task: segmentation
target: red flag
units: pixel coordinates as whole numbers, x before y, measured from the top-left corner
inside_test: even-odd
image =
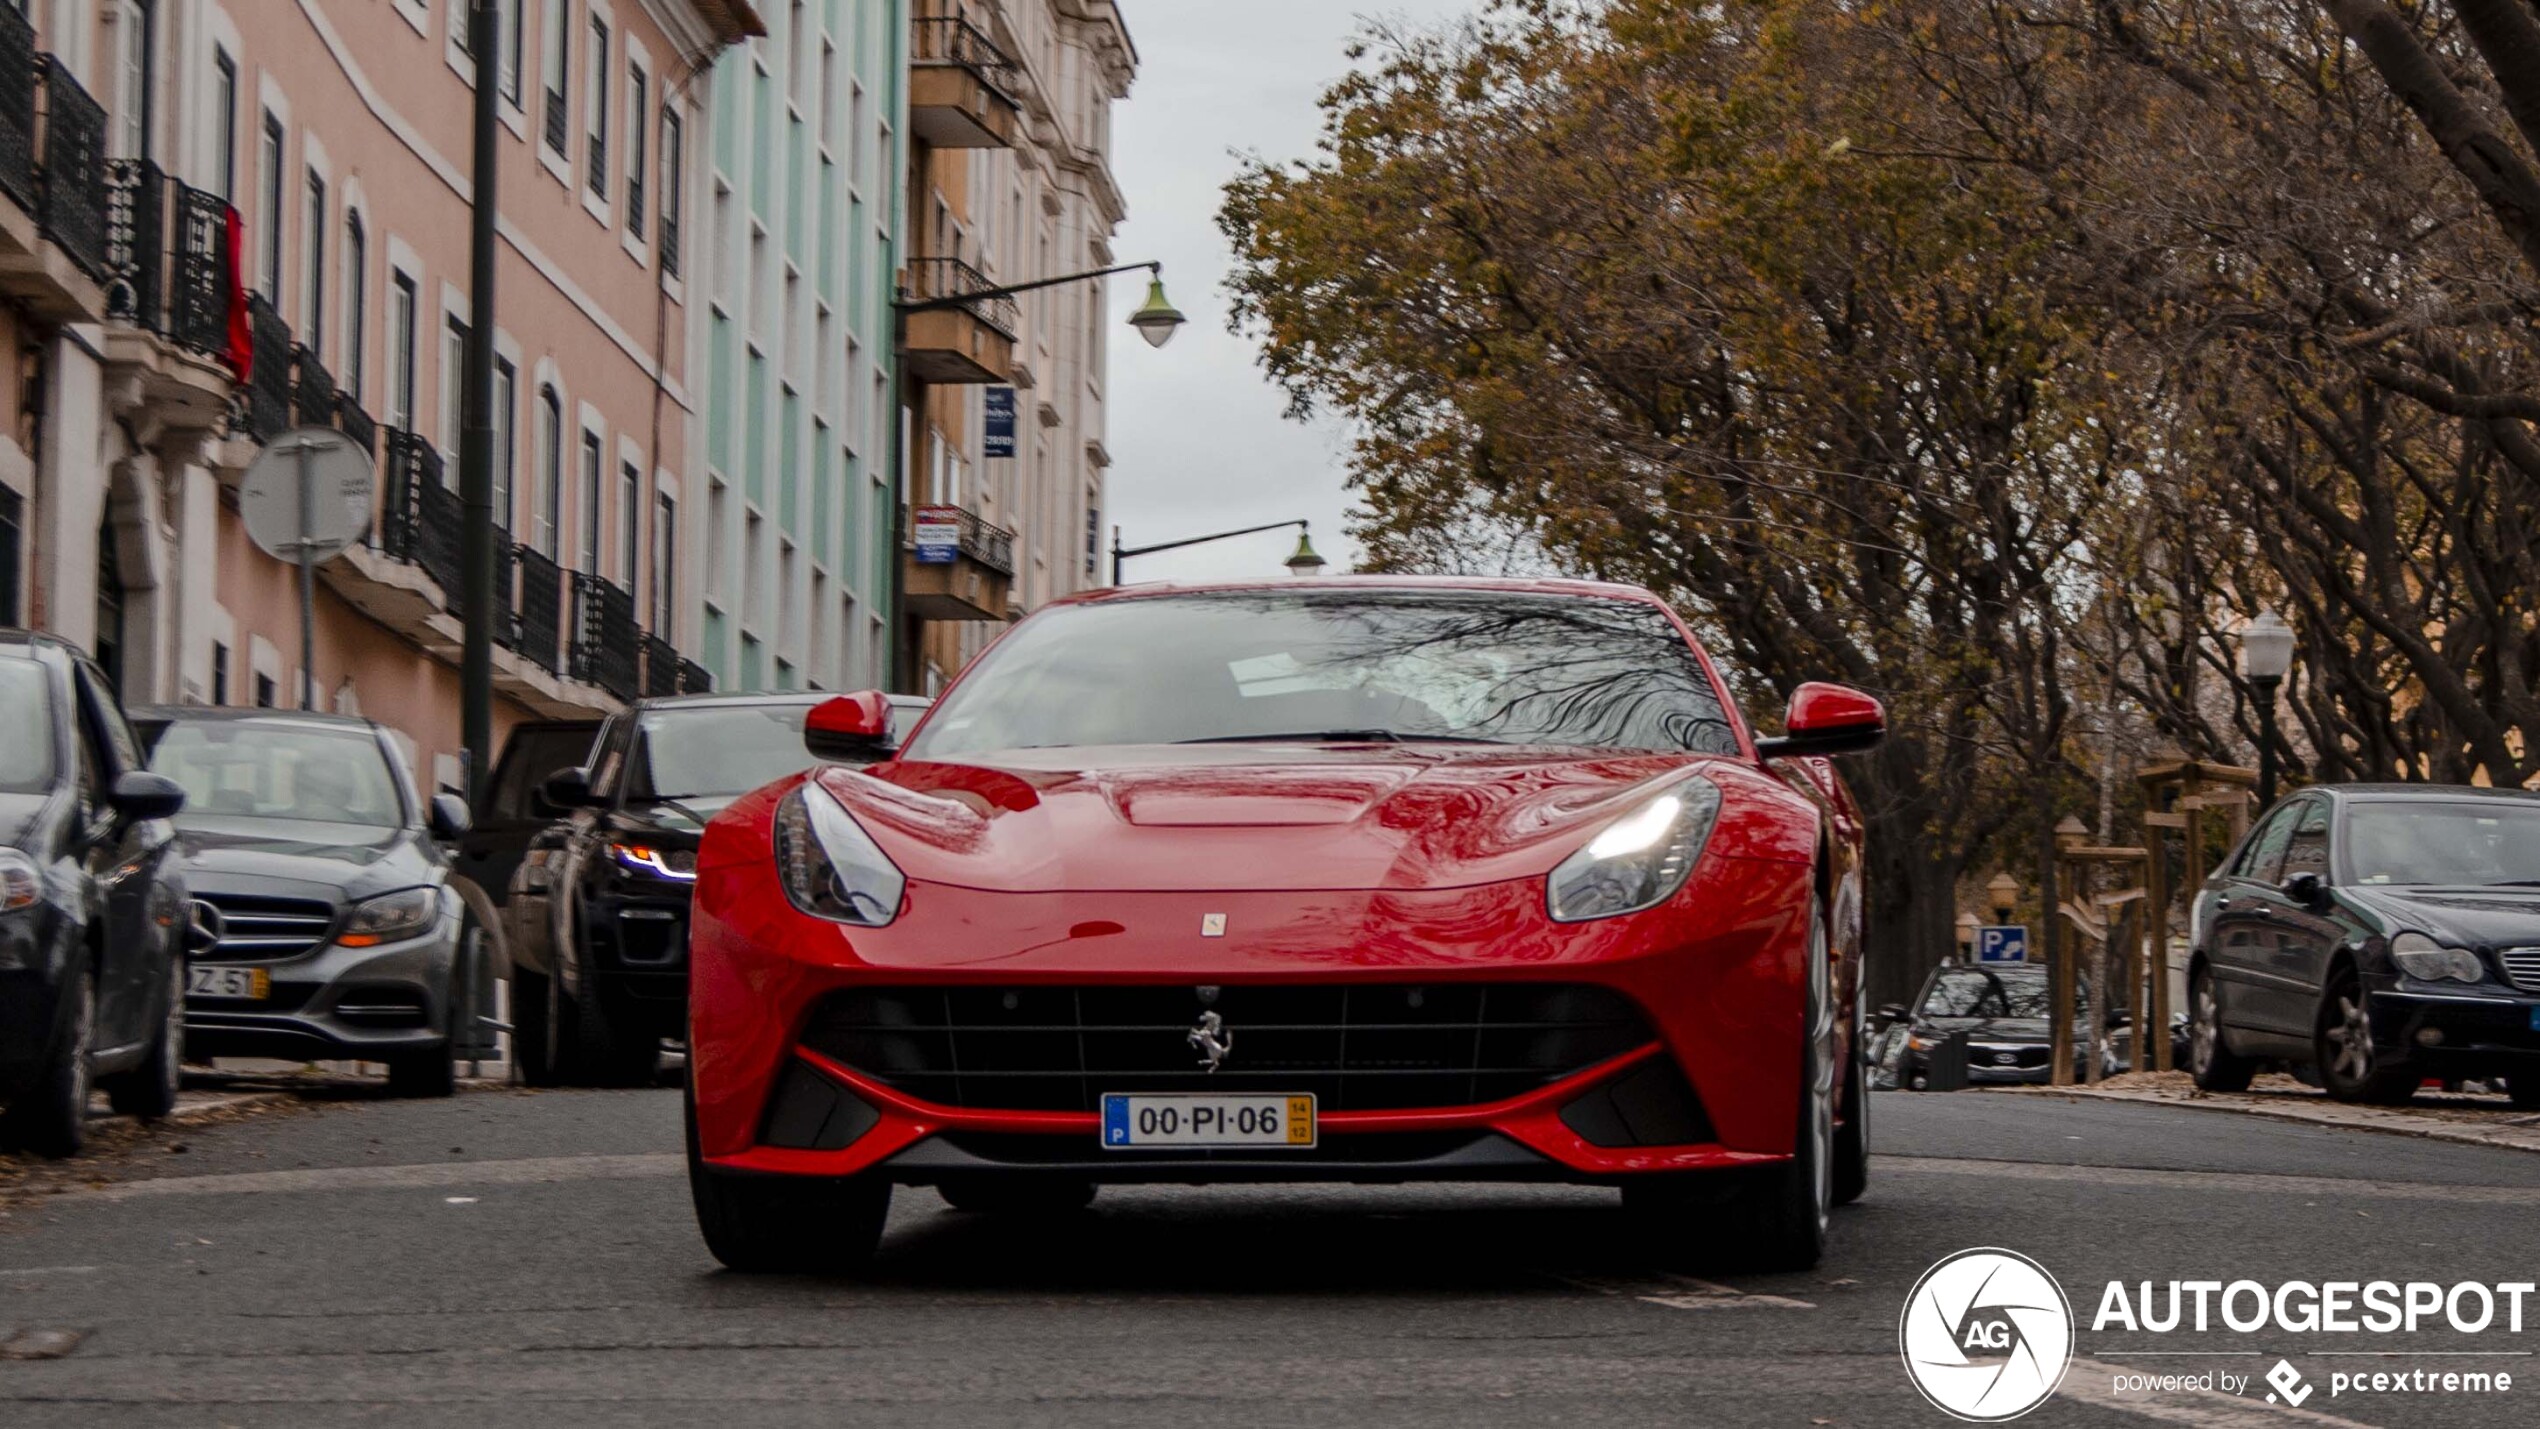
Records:
[[[241,270],[241,260],[245,239],[243,223],[235,207],[226,210],[226,241],[223,256],[221,279],[228,305],[227,347],[221,358],[239,384],[246,384],[253,374],[253,332]]]

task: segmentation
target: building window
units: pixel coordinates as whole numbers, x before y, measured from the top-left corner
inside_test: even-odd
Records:
[[[267,228],[259,248],[258,288],[269,304],[278,305],[283,259],[284,197],[285,184],[283,167],[284,131],[279,119],[269,111],[262,114],[261,135],[261,172],[264,189],[262,218]]]
[[[582,481],[580,522],[581,538],[576,569],[597,575],[603,545],[602,506],[604,473],[602,439],[598,433],[586,429],[581,435]]]
[[[560,159],[569,160],[568,95],[571,7],[567,0],[549,0],[551,21],[545,41],[543,94],[542,139],[546,147]]]
[[[215,706],[226,706],[229,702],[229,669],[230,653],[227,644],[215,642],[211,650],[211,674],[210,703]]]
[[[587,112],[586,181],[591,194],[605,200],[608,194],[609,62],[609,26],[595,15],[590,22],[586,73],[589,77]]]
[[[392,427],[412,433],[414,423],[417,375],[417,340],[418,294],[415,279],[402,271],[392,275],[390,329],[388,336],[388,421]]]
[[[116,0],[110,13],[116,29],[116,68],[111,106],[115,156],[130,158],[148,158],[154,108],[154,0]]]
[[[649,107],[647,75],[641,69],[629,66],[627,155],[626,232],[640,244],[645,238],[647,165],[646,141]]]
[[[675,108],[665,106],[660,117],[660,260],[663,273],[674,276],[679,272],[680,225],[684,187],[682,166],[684,139],[682,122]]]
[[[513,500],[516,472],[516,397],[517,371],[512,359],[498,355],[494,360],[493,409],[491,415],[494,434],[494,469],[492,475],[492,520],[498,530],[497,541],[506,539],[516,518]]]
[[[1098,578],[1100,549],[1100,513],[1098,508],[1088,505],[1087,512],[1084,551],[1084,576],[1089,581]]]
[[[553,385],[542,385],[539,396],[540,450],[536,490],[533,494],[532,547],[551,559],[556,557],[561,525],[561,493],[565,475],[561,400]]]
[[[640,525],[644,508],[641,493],[641,471],[636,464],[628,462],[621,465],[621,489],[619,505],[621,578],[630,592],[638,588],[638,572],[641,552]]]
[[[212,91],[215,114],[217,192],[225,202],[235,203],[238,73],[236,61],[227,51],[216,47],[214,54],[214,77]]]
[[[704,555],[707,563],[705,574],[707,596],[720,601],[728,596],[729,555],[727,549],[730,536],[727,485],[718,478],[709,481]]]
[[[276,703],[277,688],[274,680],[271,676],[260,673],[254,679],[255,706],[263,708],[273,708]]]
[[[364,378],[367,304],[366,233],[358,211],[348,211],[345,228],[344,275],[345,280],[346,348],[343,356],[344,376],[342,388],[358,406],[361,400]]]
[[[307,208],[304,249],[306,283],[302,319],[304,343],[310,355],[324,361],[325,291],[324,235],[329,225],[326,180],[312,168],[306,175]]]
[[[676,603],[676,501],[667,492],[656,496],[653,537],[652,600],[654,613],[652,624],[655,633],[669,639],[674,626]]]
[[[785,39],[787,47],[787,82],[789,102],[798,116],[803,110],[803,76],[810,50],[804,0],[791,0],[788,28]]]
[[[516,109],[522,104],[522,66],[524,10],[525,0],[497,0],[498,92],[501,98]]]
[[[456,462],[462,450],[466,361],[465,356],[470,326],[454,313],[445,317],[445,350],[442,380],[442,416],[445,483],[456,479]]]
[[[22,623],[20,604],[20,584],[24,565],[25,527],[24,498],[16,491],[0,486],[0,626],[16,626]]]

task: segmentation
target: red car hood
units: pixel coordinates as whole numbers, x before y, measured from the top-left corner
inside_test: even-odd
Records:
[[[1690,765],[1705,764],[1733,807],[1741,797],[1797,798],[1750,766],[1691,754],[1581,756],[1547,751],[1410,746],[1310,749],[1226,745],[1105,747],[1002,752],[971,762],[892,761],[862,770],[827,768],[817,774],[910,879],[1005,892],[1438,889],[1545,874],[1601,824],[1629,810],[1655,786]]]

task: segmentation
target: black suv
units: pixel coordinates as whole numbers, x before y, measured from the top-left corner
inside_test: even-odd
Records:
[[[571,813],[532,840],[510,887],[505,916],[513,963],[512,1021],[518,1062],[531,1084],[639,1085],[655,1075],[662,1038],[684,1038],[687,994],[687,921],[695,874],[695,852],[707,820],[739,796],[807,766],[802,730],[806,713],[829,695],[806,693],[679,696],[641,701],[605,723],[587,763],[549,776],[540,792],[548,804]],[[893,696],[894,736],[911,726],[926,700]]]
[[[153,1119],[174,1107],[182,1052],[184,891],[169,854],[172,818],[185,802],[181,788],[144,768],[139,745],[105,675],[78,649],[51,637],[0,629],[0,755],[0,1107],[0,1135],[40,1155],[69,1155],[81,1148],[93,1077],[118,1111]]]

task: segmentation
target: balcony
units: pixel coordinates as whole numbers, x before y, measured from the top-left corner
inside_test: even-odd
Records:
[[[229,283],[230,206],[216,196],[169,177],[147,160],[117,159],[106,162],[106,319],[103,353],[120,415],[144,408],[161,427],[214,433],[228,421],[238,385],[227,361],[234,294]]]
[[[633,599],[630,592],[593,573],[577,572],[573,575],[574,614],[569,677],[596,685],[623,701],[638,697],[640,632],[635,619]]]
[[[518,580],[515,598],[515,650],[531,664],[551,674],[560,673],[563,621],[563,577],[557,562],[534,548],[523,544],[514,549]]]
[[[912,22],[909,89],[910,128],[917,141],[939,148],[1005,148],[1013,145],[1020,121],[1011,60],[953,5],[928,4]]]
[[[251,347],[251,359],[242,424],[244,432],[259,444],[269,442],[292,427],[294,411],[293,363],[298,348],[290,328],[261,294],[251,294],[247,299]]]
[[[911,534],[904,542],[904,607],[911,616],[928,621],[1003,621],[1008,619],[1014,565],[1012,532],[992,525],[966,509],[956,512],[957,539],[951,551],[923,559]]]
[[[57,60],[36,50],[33,28],[18,6],[0,4],[0,196],[0,296],[46,323],[93,322],[103,317],[107,227],[105,115]]]
[[[1009,379],[1019,322],[1017,306],[1011,296],[979,297],[951,306],[907,313],[904,319],[902,359],[913,379],[939,384],[1003,383]],[[913,303],[962,298],[991,291],[997,285],[967,264],[952,258],[917,258],[909,264],[902,300]]]

